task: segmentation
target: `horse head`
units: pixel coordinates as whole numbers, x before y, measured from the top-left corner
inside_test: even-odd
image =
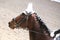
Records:
[[[17,16],[18,17],[11,19],[13,20],[9,22],[9,27],[13,29],[16,28],[23,27],[21,28],[26,28],[27,26],[31,26],[27,28],[31,28],[29,29],[33,28],[31,27],[34,23],[34,18],[36,17],[34,17],[36,15],[33,10],[32,5],[32,3],[29,3],[27,9],[24,10],[26,11],[23,11],[21,15]],[[34,16],[33,16],[33,15],[34,15]]]
[[[41,40],[46,40],[44,39],[48,40],[49,39],[50,40],[51,38],[49,29],[47,27],[41,19],[42,18],[39,18],[35,12],[34,12],[32,7],[32,3],[29,3],[29,4],[26,10],[22,12],[22,14],[18,16],[17,17],[12,19],[9,23],[9,27],[12,29],[17,28],[21,28],[25,29],[25,28],[29,29],[30,35],[31,37],[33,38],[29,38],[31,39],[34,38],[35,39],[36,37],[36,40],[39,40],[37,39]],[[30,9],[30,7],[31,7],[31,8]],[[35,34],[36,34],[37,35],[35,35]],[[32,35],[33,36],[31,36],[31,35]],[[45,39],[45,37],[46,37],[46,38]],[[41,38],[42,39],[40,39],[40,38]],[[35,36],[35,38],[34,37]]]

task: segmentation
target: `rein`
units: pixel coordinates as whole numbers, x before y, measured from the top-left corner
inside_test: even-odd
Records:
[[[28,31],[38,34],[43,34],[41,33],[36,31],[30,30]]]

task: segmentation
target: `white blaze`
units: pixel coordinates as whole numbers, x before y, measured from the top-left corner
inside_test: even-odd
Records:
[[[29,14],[29,12],[33,13],[34,11],[33,12],[33,7],[32,3],[29,3],[26,10],[24,11],[27,11]]]

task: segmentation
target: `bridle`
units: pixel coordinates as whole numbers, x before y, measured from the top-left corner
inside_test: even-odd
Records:
[[[21,24],[25,21],[28,21],[29,16],[31,16],[31,14],[26,12],[28,14],[23,17],[25,18],[23,18],[17,22],[16,22],[14,17],[14,22],[16,23],[16,27],[19,28],[20,24]],[[28,26],[28,23],[27,24]]]
[[[31,16],[31,14],[27,14],[29,15],[25,15],[25,17],[20,20],[16,23],[16,21],[14,20],[16,24],[16,28],[19,28],[20,24],[21,24],[25,21],[28,21],[29,16]],[[33,30],[27,29],[28,30],[31,32],[41,34],[43,33],[38,32]],[[37,19],[37,21],[38,21],[38,20]],[[28,23],[27,24],[28,26]]]
[[[16,23],[16,28],[19,28],[20,24],[21,24],[25,21],[28,21],[29,16],[31,16],[31,14],[26,14],[28,15],[24,15],[26,16],[17,22],[16,22],[14,18],[14,22]],[[30,30],[28,31],[35,33],[39,33],[40,35],[40,32],[35,31],[28,29],[26,30]],[[28,26],[28,23],[27,24]]]
[[[20,25],[21,24],[25,21],[27,20],[27,16],[26,16],[20,20],[16,23],[16,27],[19,27]]]

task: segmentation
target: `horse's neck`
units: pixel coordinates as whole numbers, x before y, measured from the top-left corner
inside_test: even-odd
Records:
[[[37,40],[35,39],[36,37],[36,33],[39,32],[40,29],[39,28],[40,26],[37,20],[35,18],[34,23],[32,26],[34,27],[30,30],[29,31],[30,40]],[[34,16],[34,15],[33,14],[33,16]],[[37,38],[38,38],[38,37],[37,36]]]
[[[44,31],[50,36],[50,31],[43,21],[41,19],[39,20],[40,28],[41,29]]]
[[[40,34],[42,33],[36,33],[29,31],[30,40],[53,40],[50,36],[43,34],[45,33]]]
[[[34,30],[39,32],[40,30],[40,25],[37,20],[34,25],[34,29],[33,27]]]
[[[42,20],[37,16],[36,17],[37,20],[35,20],[35,24],[34,28],[35,28],[41,32],[41,33],[45,33],[49,35],[50,37],[50,31]]]
[[[49,32],[48,29],[45,24],[41,21],[39,20],[40,21],[36,21],[34,25],[34,28],[32,30],[36,32],[33,32],[29,31],[30,36],[30,40],[51,40],[53,39],[49,36]],[[39,33],[36,33],[37,32]]]

